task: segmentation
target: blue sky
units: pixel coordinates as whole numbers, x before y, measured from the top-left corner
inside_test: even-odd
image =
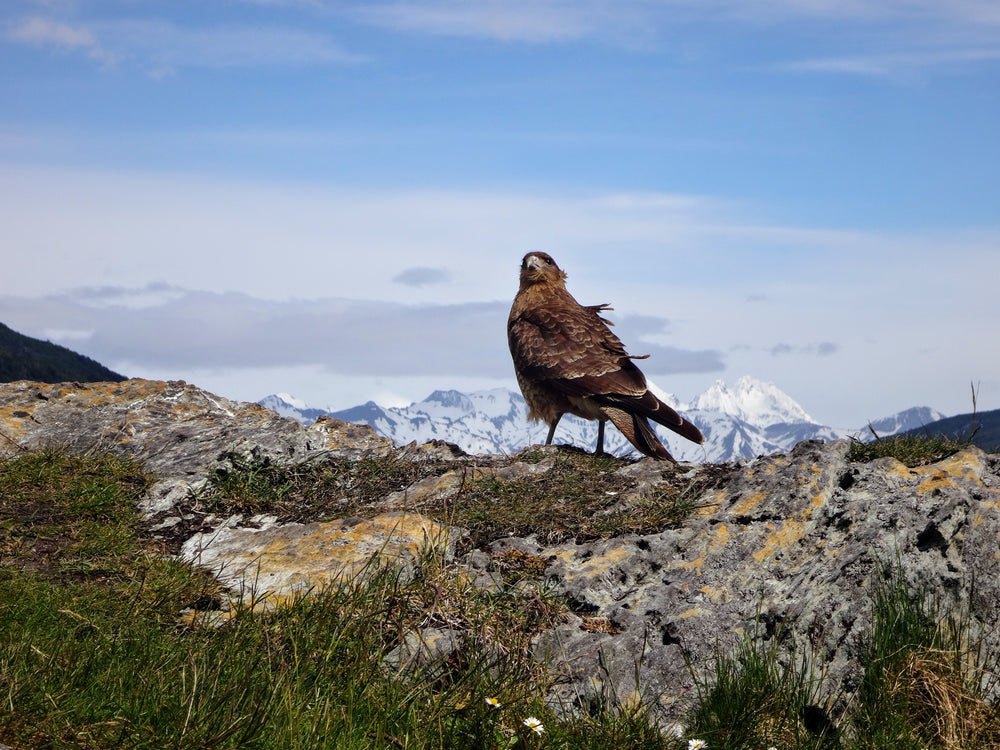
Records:
[[[331,0],[217,0],[210,2],[8,0],[0,11],[0,214],[6,271],[0,279],[0,320],[24,333],[63,343],[131,376],[185,379],[230,397],[250,400],[285,390],[315,405],[343,408],[368,399],[406,404],[437,388],[513,387],[503,328],[521,254],[547,249],[570,274],[570,288],[584,304],[609,302],[630,351],[652,355],[643,368],[661,388],[688,400],[713,382],[746,374],[776,383],[825,424],[848,428],[919,403],[952,413],[970,410],[969,384],[979,385],[979,408],[1000,408],[1000,355],[992,340],[1000,324],[994,289],[1000,274],[1000,3],[975,0],[712,0],[335,2]]]

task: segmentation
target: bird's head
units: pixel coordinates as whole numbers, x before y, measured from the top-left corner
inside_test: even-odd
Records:
[[[562,284],[567,277],[566,273],[560,269],[549,254],[539,251],[533,251],[526,254],[522,261],[520,269],[520,285],[522,289],[537,284]]]

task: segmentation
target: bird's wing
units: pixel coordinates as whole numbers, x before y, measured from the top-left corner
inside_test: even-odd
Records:
[[[628,396],[639,396],[646,392],[645,377],[632,362],[622,343],[610,330],[597,313],[605,306],[575,307],[553,305],[525,311],[510,320],[508,331],[509,342],[515,365],[522,375],[536,381],[544,381],[569,396],[590,396],[613,393]]]

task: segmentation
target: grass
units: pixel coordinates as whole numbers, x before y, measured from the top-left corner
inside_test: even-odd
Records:
[[[530,655],[531,636],[560,622],[566,609],[537,580],[535,561],[508,555],[497,568],[508,579],[487,590],[430,552],[422,562],[417,577],[403,580],[390,569],[378,569],[359,586],[341,585],[268,613],[239,610],[223,628],[199,627],[197,609],[210,609],[218,593],[214,583],[196,570],[168,559],[144,535],[133,508],[151,479],[131,462],[109,455],[71,456],[53,451],[0,461],[0,743],[17,748],[468,748],[556,746],[579,748],[663,748],[662,739],[640,712],[613,712],[572,722],[560,721],[543,701],[546,672]],[[289,507],[303,488],[263,469],[227,488],[238,500]],[[427,629],[450,634],[455,645],[441,660],[407,660],[406,645]],[[372,465],[337,481],[397,482],[393,467]],[[182,625],[177,613],[194,606],[194,624]],[[523,722],[535,716],[545,728],[540,736]]]
[[[242,512],[273,514],[284,520],[298,520],[307,514],[310,520],[322,520],[347,514],[362,514],[381,498],[392,492],[404,489],[417,480],[445,472],[450,468],[447,464],[421,463],[401,460],[393,456],[358,459],[332,459],[316,464],[283,465],[248,460],[236,454],[229,454],[226,468],[218,469],[206,488],[192,499],[193,505],[202,511],[228,513]]]
[[[505,480],[490,474],[473,479],[453,501],[422,509],[432,515],[469,530],[471,542],[476,546],[484,546],[495,539],[513,536],[533,536],[542,544],[553,544],[572,539],[581,541],[633,533],[651,533],[678,526],[697,509],[696,500],[708,486],[710,480],[665,482],[655,495],[632,493],[638,483],[617,473],[629,461],[611,456],[597,456],[575,451],[561,451],[552,455],[550,467],[543,473]],[[529,453],[525,462],[530,463],[533,456]]]
[[[532,636],[561,622],[566,608],[540,581],[544,561],[514,548],[492,558],[499,584],[482,588],[463,570],[428,551],[412,579],[385,567],[366,576],[362,585],[343,584],[271,612],[241,610],[222,628],[207,627],[220,593],[213,579],[164,555],[164,547],[146,534],[133,509],[151,480],[136,464],[107,454],[73,456],[50,450],[0,462],[0,743],[16,748],[261,748],[614,748],[684,750],[689,738],[704,739],[711,750],[926,748],[932,750],[1000,747],[1000,715],[986,697],[996,692],[997,663],[968,617],[939,608],[889,571],[875,581],[873,629],[864,650],[864,677],[846,712],[829,718],[817,699],[817,683],[796,656],[758,639],[747,640],[732,654],[721,654],[693,697],[684,740],[660,732],[640,704],[627,702],[574,718],[555,713],[543,699],[551,678],[531,654]],[[546,473],[509,480],[475,474],[461,489],[483,539],[518,528],[519,519],[533,511],[555,534],[561,524],[575,524],[572,533],[600,534],[681,522],[684,486],[667,481],[665,491],[681,508],[637,510],[631,481],[616,474],[620,461],[559,453],[539,457],[554,464]],[[231,473],[192,502],[256,510],[266,506],[292,514],[317,490],[323,512],[333,512],[349,486],[362,500],[442,469],[374,462],[354,467],[276,469],[252,465]],[[418,634],[441,636],[445,647],[436,659],[420,648]],[[605,633],[609,623],[593,618],[583,626]],[[543,724],[541,735],[524,723],[530,716]],[[187,607],[195,617],[177,617]]]
[[[761,748],[817,748],[836,747],[837,738],[824,710],[816,704],[818,681],[811,676],[804,660],[798,660],[794,654],[781,654],[778,649],[779,637],[768,644],[756,637],[746,637],[732,654],[720,654],[715,663],[713,679],[708,681],[709,687],[700,689],[698,700],[686,722],[690,734],[706,741],[710,748],[750,749]]]
[[[419,480],[455,471],[461,478],[457,494],[408,506],[440,522],[468,529],[471,544],[480,548],[501,537],[534,535],[541,543],[550,544],[573,538],[581,541],[630,533],[652,533],[677,526],[697,511],[696,499],[727,476],[725,468],[709,466],[694,480],[666,477],[655,495],[630,493],[639,483],[616,472],[632,462],[608,455],[599,456],[572,450],[545,452],[530,449],[517,457],[528,465],[549,461],[546,471],[503,480],[494,472],[496,461],[479,457],[461,461],[415,463],[391,457],[339,460],[291,467],[249,462],[231,455],[228,469],[218,471],[204,490],[190,499],[184,510],[221,514],[274,514],[282,520],[324,520],[351,516],[370,517],[385,510],[378,502],[390,493],[400,491]]]
[[[852,438],[848,455],[848,460],[861,463],[888,457],[895,458],[910,468],[932,464],[956,453],[971,444],[971,440],[961,440],[935,435],[896,435],[883,438],[877,437],[871,443]]]
[[[969,614],[940,606],[927,591],[908,586],[899,568],[883,567],[873,581],[872,628],[863,646],[861,685],[843,710],[831,720],[829,705],[835,700],[817,701],[819,681],[808,671],[805,660],[779,650],[780,635],[769,644],[755,637],[746,637],[732,653],[719,656],[710,678],[700,678],[699,696],[686,721],[688,735],[704,739],[711,750],[754,750],[771,747],[789,750],[995,750],[1000,747],[1000,709],[988,699],[1000,689],[1000,655],[985,648],[984,634],[974,629]]]
[[[984,649],[982,633],[973,630],[971,617],[964,613],[944,609],[928,592],[911,590],[897,568],[886,568],[876,582],[874,593],[875,619],[865,659],[866,667],[852,720],[856,728],[860,748],[942,748],[946,750],[981,748],[1000,748],[1000,710],[985,699],[1000,687],[998,655]]]
[[[972,427],[967,437],[950,436],[928,432],[924,434],[906,433],[882,438],[870,424],[869,429],[874,440],[866,442],[852,436],[848,459],[855,462],[866,462],[887,457],[895,458],[910,468],[932,464],[950,456],[973,444],[979,426]],[[975,384],[971,384],[972,413],[971,417],[974,424],[979,392]]]

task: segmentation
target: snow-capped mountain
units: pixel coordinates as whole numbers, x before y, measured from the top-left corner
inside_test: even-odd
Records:
[[[330,414],[326,410],[308,407],[305,402],[286,393],[280,393],[267,396],[259,401],[259,404],[276,412],[280,415],[297,419],[305,424],[312,424],[321,416]]]
[[[872,429],[879,437],[883,437],[920,428],[947,417],[931,407],[913,407],[894,415],[875,420],[870,423],[870,429],[866,428],[866,434],[862,439],[873,439]]]
[[[384,408],[373,402],[329,414],[340,420],[369,424],[380,434],[390,438],[400,445],[413,441],[422,442],[437,439],[455,443],[470,453],[511,453],[531,444],[545,441],[547,426],[527,423],[527,407],[521,395],[508,390],[499,388],[467,394],[452,390],[432,392],[425,400],[400,408]],[[592,439],[596,440],[596,427]]]
[[[501,388],[465,394],[454,390],[436,391],[423,400],[401,408],[389,408],[370,402],[345,410],[333,412],[312,408],[286,394],[269,395],[259,403],[310,425],[321,414],[347,421],[367,424],[399,445],[438,439],[454,443],[469,453],[513,453],[529,445],[545,441],[547,425],[526,422],[527,407],[520,394]],[[730,388],[721,380],[687,404],[666,393],[660,396],[697,425],[707,437],[703,446],[694,445],[664,428],[655,428],[669,451],[679,460],[699,462],[720,462],[785,451],[804,439],[832,440],[854,434],[865,437],[861,429],[849,433],[816,423],[800,405],[774,385],[743,376]],[[939,419],[941,414],[927,407],[918,407],[871,423],[882,437]],[[597,424],[566,415],[557,426],[555,441],[592,449],[596,443]],[[608,427],[605,437],[605,450],[621,455],[632,453],[634,449],[616,429]]]
[[[687,406],[685,410],[718,411],[759,427],[785,423],[806,423],[817,424],[798,403],[771,383],[759,381],[746,375],[737,380],[732,388],[728,388],[724,382],[719,380]]]

